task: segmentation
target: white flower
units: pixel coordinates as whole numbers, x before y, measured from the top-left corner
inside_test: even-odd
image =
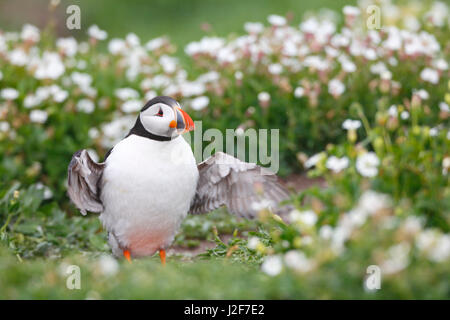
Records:
[[[349,166],[349,159],[346,157],[339,158],[335,156],[332,156],[328,158],[326,163],[326,167],[331,170],[335,173],[338,173],[345,169]]]
[[[93,25],[88,28],[88,34],[89,36],[98,40],[105,40],[107,37],[107,32],[103,30],[101,30],[97,25]]]
[[[100,133],[98,129],[96,128],[91,128],[90,130],[89,128],[88,135],[91,139],[95,139],[99,137],[100,135]]]
[[[368,190],[363,193],[358,202],[358,206],[357,210],[364,212],[364,214],[372,215],[381,210],[386,209],[392,206],[392,202],[390,197],[386,194],[376,192],[371,190]]]
[[[236,71],[234,75],[236,80],[242,80],[243,78],[243,73],[240,71]]]
[[[258,99],[259,101],[265,103],[263,102],[268,102],[270,99],[270,94],[266,92],[260,92],[258,95]]]
[[[126,45],[124,40],[115,38],[113,39],[111,39],[108,44],[108,49],[111,54],[115,55],[119,54],[123,54],[126,50]]]
[[[351,73],[356,71],[356,66],[353,62],[348,59],[344,58],[346,59],[340,59],[340,62],[343,70],[348,73]]]
[[[46,111],[42,110],[32,110],[30,113],[29,118],[30,116],[30,121],[36,123],[45,123],[48,117],[48,115]]]
[[[95,110],[95,105],[91,100],[87,99],[82,99],[77,102],[76,107],[78,111],[90,114],[91,113]]]
[[[324,158],[325,158],[325,154],[322,152],[321,152],[311,156],[307,161],[306,160],[304,165],[307,169],[312,167],[316,165],[318,162]]]
[[[370,68],[371,73],[377,74],[380,75],[384,72],[388,71],[388,70],[386,66],[383,62],[379,62],[377,63],[372,65]]]
[[[122,100],[134,99],[138,99],[139,98],[139,94],[135,89],[129,88],[118,88],[120,89],[116,89],[115,92],[116,97],[117,97]]]
[[[167,42],[166,38],[162,37],[158,37],[160,38],[156,38],[149,41],[147,43],[145,46],[147,50],[152,51],[156,50],[160,48]]]
[[[244,28],[247,33],[253,34],[257,34],[261,33],[264,29],[264,25],[261,23],[255,22],[257,23],[250,22],[248,22],[244,24]]]
[[[142,107],[142,103],[140,100],[134,99],[133,100],[129,100],[123,103],[121,107],[121,110],[126,113],[130,113],[139,111]]]
[[[345,86],[340,80],[336,79],[331,79],[328,85],[328,90],[330,94],[336,97],[340,96],[345,90]]]
[[[201,110],[205,108],[209,105],[210,100],[209,99],[207,96],[201,96],[192,100],[190,104],[190,107],[195,110]]]
[[[356,7],[348,5],[346,5],[345,7],[344,5],[343,11],[344,15],[349,16],[358,16],[360,13],[360,9]]]
[[[56,79],[60,77],[65,71],[65,67],[61,60],[59,55],[57,53],[45,51],[42,58],[38,63],[34,75],[36,79]]]
[[[300,87],[297,87],[294,91],[294,95],[296,98],[300,98],[304,96],[304,88]]]
[[[255,201],[251,203],[251,206],[252,210],[259,212],[263,210],[268,209],[270,210],[274,205],[274,202],[270,200],[266,199],[262,199],[259,201]],[[238,135],[239,135],[237,132],[235,133]],[[238,129],[235,131],[238,131],[239,127]]]
[[[437,242],[434,247],[430,252],[429,256],[430,260],[437,262],[442,262],[447,260],[450,259],[450,235],[446,234],[447,235],[441,235],[437,241]]]
[[[447,5],[443,2],[439,1],[435,1],[432,6],[429,12],[426,13],[427,20],[430,20],[435,26],[442,27],[448,19],[449,10]]]
[[[450,112],[450,108],[448,104],[444,102],[440,102],[439,105],[440,111],[443,112]]]
[[[429,82],[433,84],[438,84],[439,80],[439,74],[436,70],[429,68],[424,68],[420,74],[421,79],[425,81]]]
[[[253,249],[253,250],[257,248],[257,246],[261,243],[258,237],[252,237],[248,239],[248,243],[247,244],[248,248]]]
[[[165,73],[172,73],[176,71],[177,65],[178,60],[176,58],[170,57],[166,55],[163,55],[159,60],[159,62],[163,69]]]
[[[409,118],[409,112],[405,111],[402,111],[401,114],[401,119],[406,120]]]
[[[314,266],[314,263],[309,259],[306,256],[303,252],[295,250],[290,250],[284,255],[284,259],[287,267],[288,267],[298,272],[307,272],[311,270]]]
[[[446,60],[444,59],[437,59],[432,62],[432,65],[436,68],[442,71],[444,71],[448,69],[448,64]]]
[[[38,42],[40,39],[40,32],[38,28],[37,27],[30,24],[25,24],[22,29],[21,34],[21,39],[27,41]]]
[[[346,119],[343,123],[342,125],[343,129],[348,130],[356,130],[361,127],[361,121],[358,120]]]
[[[27,95],[24,100],[24,107],[27,108],[31,108],[36,106],[40,104],[43,101],[36,95],[34,95],[30,94],[32,95]]]
[[[285,25],[287,21],[285,17],[278,15],[269,15],[267,19],[268,19],[269,23],[273,25],[279,27],[279,26],[283,26]]]
[[[19,48],[15,49],[10,52],[8,57],[11,64],[13,65],[20,66],[24,66],[26,65],[28,61],[28,57],[26,53],[23,49]]]
[[[264,261],[261,267],[262,271],[270,276],[275,276],[281,273],[283,267],[282,260],[280,256],[275,255],[273,256],[267,256]]]
[[[318,219],[317,215],[314,211],[310,210],[302,211],[294,210],[290,212],[289,217],[290,221],[297,222],[299,222],[308,226],[314,226],[316,223]]]
[[[56,41],[56,45],[60,51],[61,51],[67,56],[71,57],[75,55],[77,51],[78,44],[76,40],[72,37],[67,37],[69,38],[61,38]]]
[[[86,73],[74,72],[71,74],[71,78],[73,82],[81,88],[85,88],[90,86],[92,82],[92,76]]]
[[[439,129],[436,127],[432,127],[434,128],[430,128],[429,133],[430,136],[433,137],[437,136],[439,132]]]
[[[8,122],[4,121],[0,121],[0,132],[5,132],[9,131],[10,127],[10,124]]]
[[[102,255],[99,260],[99,268],[103,275],[108,276],[114,276],[119,270],[119,265],[116,259],[108,255]]]
[[[58,90],[57,92],[53,93],[53,100],[56,102],[60,103],[66,100],[69,94],[67,91],[63,90]]]
[[[108,148],[114,145],[122,139],[124,135],[128,132],[130,127],[132,127],[136,120],[135,116],[123,116],[103,125],[101,130],[103,134],[101,144],[102,142],[103,147]]]
[[[418,234],[422,229],[423,223],[422,219],[419,218],[415,216],[408,216],[403,223],[402,227],[402,231],[403,230],[409,234]]]
[[[225,44],[225,40],[221,38],[215,37],[204,37],[198,42],[191,42],[186,46],[185,51],[188,55],[193,56],[197,54],[207,54],[212,56],[216,56],[219,51]]]
[[[429,98],[429,94],[426,90],[422,89],[418,90],[413,90],[413,94],[414,94],[420,97],[420,99],[425,100],[427,100]]]
[[[16,89],[12,88],[5,88],[0,91],[0,95],[3,99],[8,100],[14,100],[18,98],[19,94],[19,93]]]
[[[378,167],[380,163],[380,161],[376,154],[373,152],[368,152],[358,156],[356,163],[356,168],[357,170],[362,176],[367,177],[373,177],[377,175],[378,173]]]
[[[278,63],[274,63],[269,65],[268,68],[269,73],[276,75],[280,74],[283,70],[283,69],[282,65]]]
[[[320,229],[319,231],[319,235],[322,239],[327,240],[331,239],[331,238],[333,234],[333,228],[331,226],[327,225],[323,225]]]
[[[443,172],[442,170],[443,175],[446,175],[450,170],[450,157],[444,157],[443,161],[442,162]]]
[[[147,102],[148,101],[154,98],[158,95],[157,92],[153,91],[154,90],[150,90],[146,92],[144,98]]]
[[[398,112],[397,107],[396,105],[391,105],[389,109],[388,108],[388,112],[389,116],[393,117],[397,117],[398,116]]]
[[[132,47],[136,47],[140,45],[140,40],[138,36],[134,33],[129,33],[126,37],[126,42]]]
[[[46,186],[40,182],[36,183],[37,190],[42,190],[44,191],[43,196],[44,199],[47,200],[52,198],[53,197],[53,193],[50,188]]]
[[[409,264],[409,258],[410,246],[407,242],[403,242],[393,246],[388,249],[387,258],[381,265],[382,272],[386,274],[393,274],[398,272],[406,268]]]

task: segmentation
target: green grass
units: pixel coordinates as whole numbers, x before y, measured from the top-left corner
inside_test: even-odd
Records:
[[[142,41],[146,41],[152,38],[167,35],[178,45],[183,46],[191,41],[196,40],[205,33],[201,28],[204,23],[210,24],[212,30],[208,33],[224,36],[232,32],[242,32],[244,23],[250,21],[266,21],[267,16],[271,14],[292,14],[295,22],[299,22],[304,13],[309,10],[324,8],[339,10],[344,4],[356,4],[355,0],[320,0],[312,1],[284,0],[275,1],[265,0],[249,0],[245,1],[235,0],[154,0],[150,1],[140,0],[125,1],[117,0],[106,0],[96,1],[82,0],[74,2],[66,0],[62,0],[57,12],[57,24],[59,33],[83,38],[88,26],[95,24],[108,31],[110,37],[123,37],[131,31],[142,37]],[[0,28],[18,29],[25,23],[33,23],[41,27],[45,26],[45,20],[48,16],[46,0],[23,1],[25,0],[2,0],[0,4],[12,11],[6,11],[0,12]],[[82,22],[82,30],[65,30],[65,9],[72,4],[80,5]]]

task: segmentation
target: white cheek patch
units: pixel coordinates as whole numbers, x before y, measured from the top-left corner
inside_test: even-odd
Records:
[[[173,130],[169,127],[170,121],[174,120],[174,116],[173,109],[165,104],[161,103],[157,103],[146,110],[140,113],[139,117],[142,124],[145,130],[153,134],[161,136],[171,136],[171,130]],[[156,116],[160,109],[163,111],[163,116]]]

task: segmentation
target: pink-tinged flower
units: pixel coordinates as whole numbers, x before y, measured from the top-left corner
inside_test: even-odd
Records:
[[[266,92],[260,92],[258,95],[258,100],[261,106],[264,107],[268,107],[270,103],[270,98],[271,100],[270,94]]]
[[[61,38],[56,41],[56,45],[59,50],[67,56],[71,57],[75,55],[77,53],[78,45],[77,41],[72,37],[67,37],[69,38]]]
[[[20,36],[22,40],[26,41],[37,42],[40,40],[40,33],[39,29],[35,26],[30,24],[25,24],[22,29],[21,34]]]

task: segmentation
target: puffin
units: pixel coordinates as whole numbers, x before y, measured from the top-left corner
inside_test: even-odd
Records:
[[[134,125],[126,136],[108,151],[103,162],[99,163],[92,160],[85,148],[74,153],[68,167],[68,196],[84,216],[88,212],[100,213],[99,218],[108,234],[108,242],[114,256],[123,257],[127,260],[154,255],[159,252],[161,263],[166,264],[166,251],[172,243],[182,221],[189,214],[204,214],[225,205],[229,212],[238,216],[249,219],[256,217],[262,202],[271,208],[276,208],[281,202],[290,196],[273,172],[254,163],[248,163],[222,152],[217,152],[201,163],[197,164],[190,146],[181,134],[194,130],[194,122],[175,99],[165,96],[157,96],[146,103],[141,110]]]

